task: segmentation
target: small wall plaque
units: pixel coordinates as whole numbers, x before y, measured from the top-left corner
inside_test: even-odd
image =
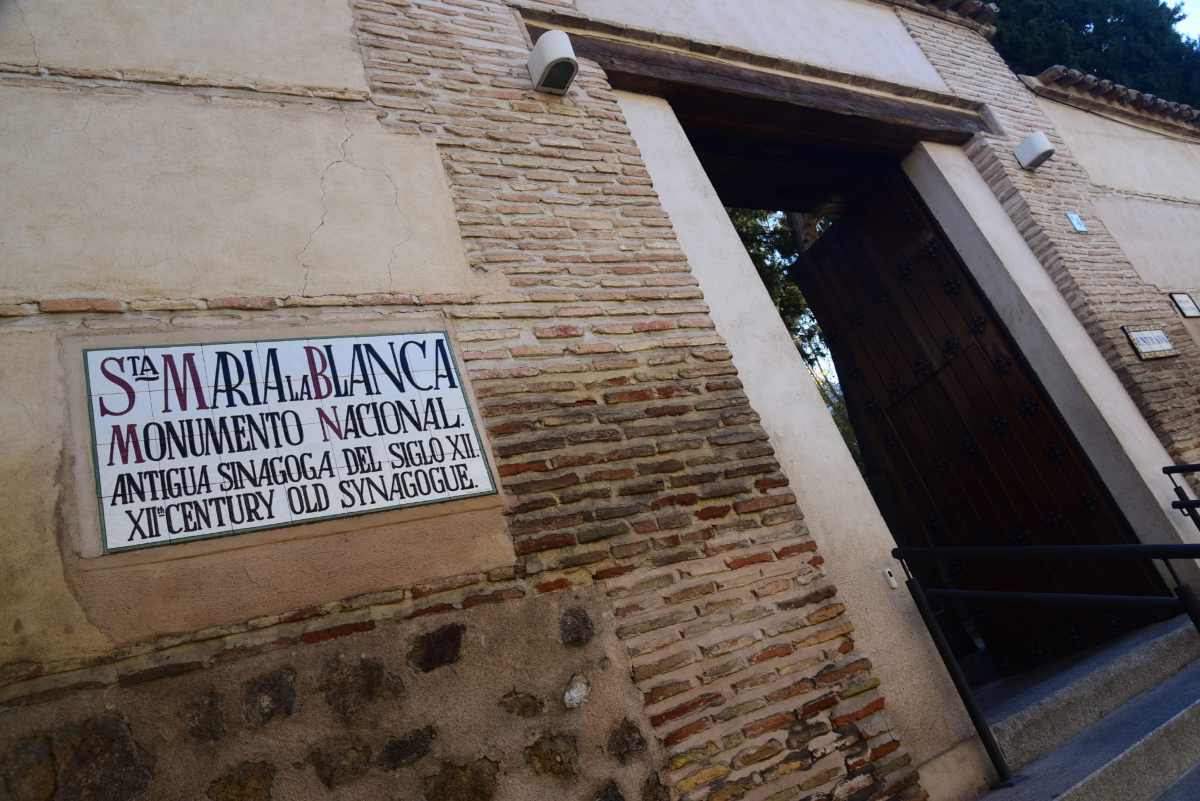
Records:
[[[1137,326],[1122,326],[1122,329],[1126,334],[1140,359],[1146,360],[1170,357],[1178,355],[1167,335],[1162,329]]]
[[[1088,229],[1082,217],[1078,212],[1070,211],[1066,212],[1066,216],[1077,233],[1087,233]]]
[[[1200,317],[1200,308],[1189,293],[1171,293],[1170,296],[1173,301],[1180,312],[1185,318],[1195,318]]]

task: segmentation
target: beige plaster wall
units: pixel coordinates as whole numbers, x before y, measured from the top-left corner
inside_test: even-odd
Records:
[[[891,8],[864,0],[740,0],[735,4],[714,0],[656,0],[648,6],[645,0],[576,0],[578,11],[593,18],[731,46],[833,70],[934,90],[946,90],[946,85],[916,46]]]
[[[1070,106],[1053,100],[1039,97],[1038,102],[1068,146],[1072,154],[1083,166],[1093,182],[1102,186],[1126,191],[1200,200],[1200,141],[1187,141],[1183,137]]]
[[[266,295],[483,290],[490,284],[467,267],[443,169],[433,143],[423,137],[398,137],[384,131],[369,111],[299,102],[261,103],[164,90],[78,90],[0,86],[0,171],[5,189],[0,208],[0,297],[104,296],[173,298]]]
[[[1196,258],[1200,249],[1200,206],[1112,194],[1103,194],[1093,199],[1096,212],[1144,280],[1162,290],[1190,290],[1200,287],[1200,261]]]
[[[257,84],[265,88],[308,88],[366,93],[366,82],[353,31],[350,5],[342,0],[211,0],[202,4],[185,0],[0,0],[0,64],[43,67],[54,71],[114,72],[133,71],[155,75],[183,75],[203,83]]]
[[[1140,275],[1147,282],[1164,291],[1200,288],[1200,264],[1194,256],[1200,247],[1200,163],[1200,140],[1189,141],[1183,136],[1124,121],[1045,98],[1038,98],[1039,105],[1047,113],[1096,188],[1093,199],[1095,211]]]
[[[110,642],[88,619],[68,587],[57,537],[51,534],[67,525],[59,507],[64,498],[55,490],[69,471],[63,463],[68,401],[59,361],[57,340],[50,332],[14,332],[10,330],[0,336],[0,357],[5,365],[5,379],[0,388],[0,438],[5,444],[0,456],[0,475],[5,513],[0,528],[4,556],[0,561],[0,665],[62,655],[65,641],[75,652],[101,652]]]
[[[333,311],[278,311],[269,328],[251,318],[202,313],[125,320],[98,336],[67,325],[11,324],[0,337],[0,357],[8,366],[0,397],[0,477],[5,510],[0,539],[0,665],[85,657],[119,646],[226,625],[443,577],[512,565],[514,554],[498,494],[138,551],[98,556],[97,520],[80,347],[106,347],[117,339],[148,344],[304,336],[319,332],[330,335],[452,328],[441,315],[359,313],[368,319],[348,324]],[[469,384],[464,386],[474,407],[479,407]],[[487,449],[486,431],[477,429]]]
[[[855,617],[857,643],[875,665],[898,733],[918,765],[955,747],[973,732],[960,702],[905,588],[891,589],[882,574],[886,567],[901,572],[889,551],[896,545],[789,335],[669,105],[661,99],[618,92],[621,107],[709,305],[715,323],[731,351],[748,396],[759,413],[812,532],[828,562],[826,568]],[[968,742],[956,759],[957,770],[937,772],[926,788],[937,801],[972,798],[984,783],[986,767]]]

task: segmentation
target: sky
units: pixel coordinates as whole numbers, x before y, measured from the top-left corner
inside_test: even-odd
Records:
[[[1200,38],[1200,0],[1182,0],[1184,11],[1189,15],[1176,27],[1180,32],[1192,38]]]

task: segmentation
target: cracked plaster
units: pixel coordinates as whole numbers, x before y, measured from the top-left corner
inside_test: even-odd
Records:
[[[173,0],[0,0],[0,64],[77,71],[152,71],[167,76],[186,76],[191,81],[246,85],[272,84],[366,93],[367,86],[353,33],[350,6],[342,0],[257,0],[251,4],[237,0],[212,0],[202,3]]]
[[[9,112],[0,119],[0,140],[20,145],[0,149],[0,171],[12,196],[24,199],[0,219],[0,296],[102,296],[120,286],[124,297],[212,297],[247,293],[281,296],[385,292],[451,292],[487,289],[488,276],[473,275],[465,258],[441,161],[431,140],[388,134],[370,113],[355,104],[257,103],[164,90],[78,93],[0,86],[0,104]]]

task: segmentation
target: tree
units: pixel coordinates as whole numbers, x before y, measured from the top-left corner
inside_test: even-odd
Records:
[[[1185,16],[1182,7],[1157,0],[1002,0],[995,41],[996,49],[1017,74],[1037,74],[1048,67],[1060,63],[1169,100],[1200,106],[1200,50],[1197,42],[1181,35],[1173,27]]]
[[[1169,100],[1200,106],[1200,43],[1180,35],[1173,27],[1185,16],[1181,7],[1156,0],[999,0],[1001,9],[995,46],[1016,73],[1036,75],[1049,66],[1063,64]],[[728,209],[729,215],[763,283],[776,306],[850,450],[861,463],[858,447],[848,418],[840,384],[818,323],[799,289],[787,274],[797,258],[797,247],[784,215],[771,210]]]
[[[824,402],[855,459],[861,463],[859,447],[850,422],[841,386],[819,325],[802,293],[788,273],[798,258],[798,249],[783,213],[764,210],[729,208],[727,212],[761,279],[812,376]]]
[[[821,337],[819,326],[799,288],[789,277],[788,270],[796,262],[797,250],[783,214],[764,210],[746,209],[727,209],[734,226],[776,308],[807,364],[811,365],[819,359],[828,357],[828,352]]]

